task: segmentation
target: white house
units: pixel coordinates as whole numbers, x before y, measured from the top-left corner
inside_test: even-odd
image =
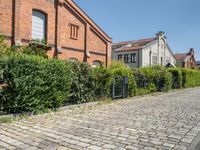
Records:
[[[174,56],[172,51],[167,43],[166,38],[164,35],[164,32],[160,31],[160,32],[156,34],[156,37],[146,39],[142,39],[134,41],[121,42],[113,44],[112,49],[112,59],[114,60],[121,61],[125,63],[130,67],[136,68],[148,66],[159,65],[165,66],[169,63],[175,64],[176,60]]]

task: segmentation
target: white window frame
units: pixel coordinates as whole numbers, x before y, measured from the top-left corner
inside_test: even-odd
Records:
[[[46,38],[47,34],[47,15],[44,13],[38,10],[33,10],[32,13],[32,39],[35,40],[39,40],[41,41],[46,39],[47,37]]]

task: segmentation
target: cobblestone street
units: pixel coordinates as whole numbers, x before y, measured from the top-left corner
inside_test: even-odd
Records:
[[[105,104],[96,106],[91,108],[71,109],[63,110],[55,113],[40,115],[9,124],[0,124],[0,149],[26,149],[30,150],[34,149],[59,150],[71,149],[80,150],[91,150],[112,149],[117,150],[130,149],[137,150],[135,149],[154,150],[158,149],[166,150],[171,149],[182,150],[191,149],[194,141],[198,139],[200,128],[200,88],[195,88],[193,89],[186,89],[154,96],[148,96],[124,100],[116,101],[111,104]]]

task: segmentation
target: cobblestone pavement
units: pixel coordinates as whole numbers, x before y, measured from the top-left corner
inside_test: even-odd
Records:
[[[189,147],[200,131],[200,88],[196,88],[192,89],[187,89],[154,96],[147,96],[140,98],[136,98],[119,101],[115,101],[114,103],[101,105],[91,108],[64,110],[54,113],[35,116],[30,118],[8,124],[0,124],[0,149],[26,149],[30,150],[34,149],[59,150],[73,149],[82,150],[86,149],[91,150],[112,149],[117,150],[130,149],[137,150],[135,149],[154,150],[158,149],[166,150],[171,149],[182,150],[189,149]]]

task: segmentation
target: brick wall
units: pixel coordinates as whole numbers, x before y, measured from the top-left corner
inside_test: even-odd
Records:
[[[52,50],[48,52],[49,57],[57,56],[61,59],[66,60],[72,58],[76,58],[81,61],[86,61],[90,64],[92,64],[94,60],[98,60],[105,63],[103,64],[108,64],[111,59],[111,55],[110,46],[112,41],[99,27],[95,25],[93,21],[86,16],[78,7],[73,1],[69,0],[60,0],[58,4],[55,0],[0,0],[0,33],[1,33],[9,37],[15,42],[20,42],[23,44],[28,44],[32,38],[32,10],[38,10],[46,14],[47,18],[47,42],[53,46]],[[70,24],[78,26],[78,39],[71,39],[70,36],[71,31]],[[62,50],[59,54],[56,50],[57,48]],[[86,57],[87,52],[91,52],[90,56]],[[16,9],[11,9],[14,7]]]

